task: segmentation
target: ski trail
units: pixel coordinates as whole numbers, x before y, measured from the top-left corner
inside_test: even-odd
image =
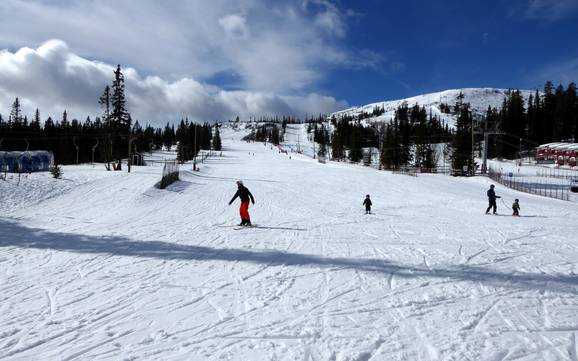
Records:
[[[477,318],[472,321],[469,325],[461,329],[466,330],[470,330],[475,333],[476,331],[477,333],[479,327],[484,321],[493,309],[499,304],[500,300],[496,300],[488,307],[480,313],[476,314]]]
[[[466,263],[468,263],[473,259],[480,255],[488,250],[489,249],[484,249],[472,255],[467,257],[466,259]]]
[[[50,311],[50,316],[53,317],[54,317],[56,310],[56,306],[55,293],[53,289],[47,289],[46,288],[45,293],[47,297],[48,304]]]
[[[571,361],[578,361],[578,344],[577,340],[578,336],[577,337],[577,332],[573,332],[570,336],[570,344],[568,348],[568,352]]]
[[[418,341],[418,347],[422,350],[424,358],[419,359],[426,359],[434,361],[439,359],[439,354],[437,350],[417,328],[413,325],[411,321],[402,314],[400,310],[394,308],[394,312],[400,317],[395,317],[398,324],[402,325],[405,328],[413,335],[412,339]]]

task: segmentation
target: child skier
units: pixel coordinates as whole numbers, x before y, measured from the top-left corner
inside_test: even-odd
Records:
[[[370,199],[370,196],[371,195],[367,194],[365,199],[363,203],[363,205],[365,205],[366,210],[366,214],[371,214],[371,209],[372,203]]]
[[[513,216],[519,216],[519,209],[520,211],[519,200],[517,199],[516,198],[512,206],[513,212]]]
[[[236,198],[239,197],[241,201],[240,210],[241,223],[238,225],[243,226],[252,226],[251,222],[250,217],[248,210],[249,206],[249,199],[254,205],[255,203],[253,196],[249,190],[244,186],[241,180],[237,181],[238,190],[228,204],[231,205]]]

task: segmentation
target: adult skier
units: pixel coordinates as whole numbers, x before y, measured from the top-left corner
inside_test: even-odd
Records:
[[[237,191],[231,200],[230,199],[229,205],[231,205],[238,196],[241,200],[240,211],[241,223],[238,225],[243,226],[252,226],[251,222],[250,217],[248,210],[249,206],[249,199],[254,205],[255,203],[254,198],[250,191],[244,186],[242,181],[236,181],[238,187]]]
[[[489,214],[490,209],[493,208],[493,214],[495,215],[497,211],[497,208],[496,199],[501,197],[496,195],[494,189],[494,185],[492,184],[487,192],[488,199],[489,203],[489,205],[485,213]]]
[[[363,203],[366,209],[366,214],[371,214],[371,208],[372,204],[369,193],[367,194],[365,199]]]

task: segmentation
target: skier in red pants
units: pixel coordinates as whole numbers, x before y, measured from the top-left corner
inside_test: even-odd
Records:
[[[238,190],[228,204],[231,205],[238,196],[241,200],[240,211],[241,223],[238,225],[245,226],[251,226],[251,222],[250,217],[248,210],[249,206],[249,199],[253,204],[255,203],[254,198],[250,191],[244,186],[242,181],[237,181]]]

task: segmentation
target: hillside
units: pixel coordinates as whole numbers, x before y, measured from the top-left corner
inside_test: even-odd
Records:
[[[500,216],[484,215],[489,179],[483,177],[461,178],[430,174],[411,177],[344,163],[320,164],[306,155],[281,153],[274,146],[240,141],[246,132],[222,128],[223,154],[209,159],[194,173],[190,164],[182,165],[181,180],[163,191],[155,188],[161,172],[160,166],[134,167],[132,172],[106,172],[102,166],[64,166],[64,180],[55,180],[44,174],[31,174],[17,183],[14,177],[0,183],[0,356],[4,360],[333,360],[337,361],[402,360],[575,360],[577,347],[578,271],[578,211],[575,204],[520,193],[497,186]],[[239,228],[238,203],[227,206],[241,178],[256,198],[249,211],[257,228]],[[508,206],[519,197],[522,217],[512,218]],[[366,216],[362,204],[366,194],[371,194],[374,214]],[[301,143],[306,131],[292,124],[292,137]]]
[[[473,114],[479,116],[484,115],[489,106],[493,107],[500,108],[506,95],[507,89],[485,88],[466,88],[462,89],[454,89],[438,92],[420,95],[403,99],[379,102],[357,107],[354,107],[330,114],[330,116],[338,117],[342,115],[356,116],[362,112],[371,113],[376,106],[384,109],[385,113],[379,116],[368,119],[368,121],[383,121],[388,122],[395,116],[395,111],[403,102],[407,102],[410,107],[416,104],[425,107],[427,112],[438,117],[449,125],[454,126],[456,117],[451,114],[447,114],[441,111],[440,106],[442,103],[453,107],[460,92],[464,95],[463,102],[470,103]],[[530,94],[534,94],[534,91],[526,90],[521,90],[523,97],[527,100]]]

